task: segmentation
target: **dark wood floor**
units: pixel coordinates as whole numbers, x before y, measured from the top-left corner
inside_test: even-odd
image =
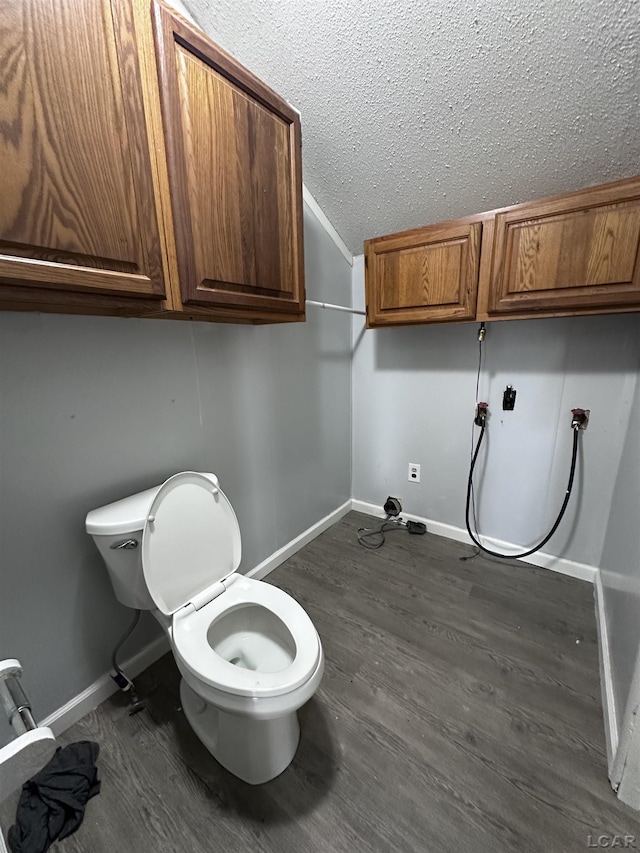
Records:
[[[463,563],[458,558],[472,549],[439,537],[392,532],[381,551],[366,551],[356,543],[355,528],[372,520],[353,512],[274,572],[268,579],[296,597],[307,609],[321,636],[326,656],[326,673],[317,695],[301,710],[302,740],[294,763],[277,779],[256,789],[241,782],[219,767],[192,733],[179,708],[177,670],[168,655],[139,678],[139,689],[147,698],[147,711],[129,718],[118,695],[68,731],[62,740],[94,739],[101,744],[102,793],[89,803],[82,828],[55,848],[63,853],[244,851],[278,853],[388,851],[448,851],[476,853],[510,851],[584,851],[597,845],[599,836],[632,835],[640,839],[640,816],[618,802],[607,781],[592,587],[547,571],[478,558]],[[4,828],[12,821],[6,805],[1,817]]]

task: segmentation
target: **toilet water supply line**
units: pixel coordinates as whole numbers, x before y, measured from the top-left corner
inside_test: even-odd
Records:
[[[132,715],[144,709],[144,701],[139,698],[133,683],[125,674],[120,667],[117,660],[118,653],[126,641],[135,629],[140,618],[141,610],[136,608],[134,617],[130,626],[117,644],[112,655],[112,666],[114,671],[111,675],[111,677],[120,690],[124,692],[128,692],[130,697],[130,703],[129,714]]]
[[[475,536],[470,523],[470,509],[473,499],[473,476],[478,456],[487,426],[488,402],[478,402],[478,390],[482,358],[482,345],[486,332],[484,323],[482,323],[478,332],[479,352],[478,372],[476,386],[476,412],[473,424],[480,427],[480,432],[471,461],[467,486],[465,513],[465,519],[467,531],[472,541],[482,552],[501,559],[519,559],[529,556],[542,548],[551,538],[559,526],[567,508],[571,495],[577,462],[579,433],[586,428],[588,420],[588,411],[578,408],[572,409],[571,427],[573,431],[573,443],[569,475],[567,487],[561,508],[555,521],[547,535],[536,545],[520,553],[510,554],[504,554],[485,547],[479,540],[480,535],[475,517],[475,504],[474,513]]]

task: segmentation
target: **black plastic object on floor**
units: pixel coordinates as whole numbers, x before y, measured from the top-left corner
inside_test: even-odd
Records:
[[[80,741],[58,749],[53,757],[41,771],[23,785],[17,809],[15,825],[10,828],[8,838],[10,850],[14,853],[45,853],[54,841],[65,838],[76,830],[82,822],[87,801],[99,792],[101,784],[97,776],[98,771],[95,765],[99,752],[98,744],[88,741]]]

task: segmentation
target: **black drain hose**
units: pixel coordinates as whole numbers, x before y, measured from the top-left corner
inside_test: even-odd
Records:
[[[567,488],[562,506],[554,524],[549,532],[541,542],[527,551],[515,554],[503,554],[489,549],[483,546],[471,529],[469,515],[471,498],[473,487],[473,475],[477,459],[484,435],[486,425],[483,421],[470,468],[467,490],[465,519],[467,530],[471,539],[480,550],[492,556],[504,559],[517,559],[527,557],[540,549],[546,544],[556,531],[561,522],[570,499],[576,467],[578,446],[578,434],[580,430],[578,426],[573,426],[574,433],[572,454],[569,478]]]

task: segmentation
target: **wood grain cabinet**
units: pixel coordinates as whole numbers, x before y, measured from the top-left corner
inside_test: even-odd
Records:
[[[553,312],[591,308],[640,307],[640,180],[633,180],[571,194],[550,200],[521,205],[495,215],[491,275],[488,287],[488,314]]]
[[[481,223],[461,221],[432,226],[365,242],[368,323],[370,327],[420,322],[466,320],[475,318],[479,268]]]
[[[268,87],[181,18],[156,0],[0,0],[0,307],[9,308],[208,319],[236,322],[270,322],[304,319],[304,297],[300,120],[298,113]]]
[[[548,199],[487,212],[463,219],[366,241],[365,246],[365,276],[369,327],[476,319],[481,321],[502,319],[634,311],[640,311],[640,176]]]
[[[153,4],[163,122],[167,145],[168,170],[182,301],[186,306],[255,309],[268,316],[268,312],[304,314],[301,153],[300,119],[297,112],[234,59],[160,3]]]
[[[157,309],[166,295],[147,136],[145,126],[131,6],[122,0],[87,2],[83,0],[2,0],[0,41],[0,307],[66,310],[101,310],[110,313],[139,313]]]

